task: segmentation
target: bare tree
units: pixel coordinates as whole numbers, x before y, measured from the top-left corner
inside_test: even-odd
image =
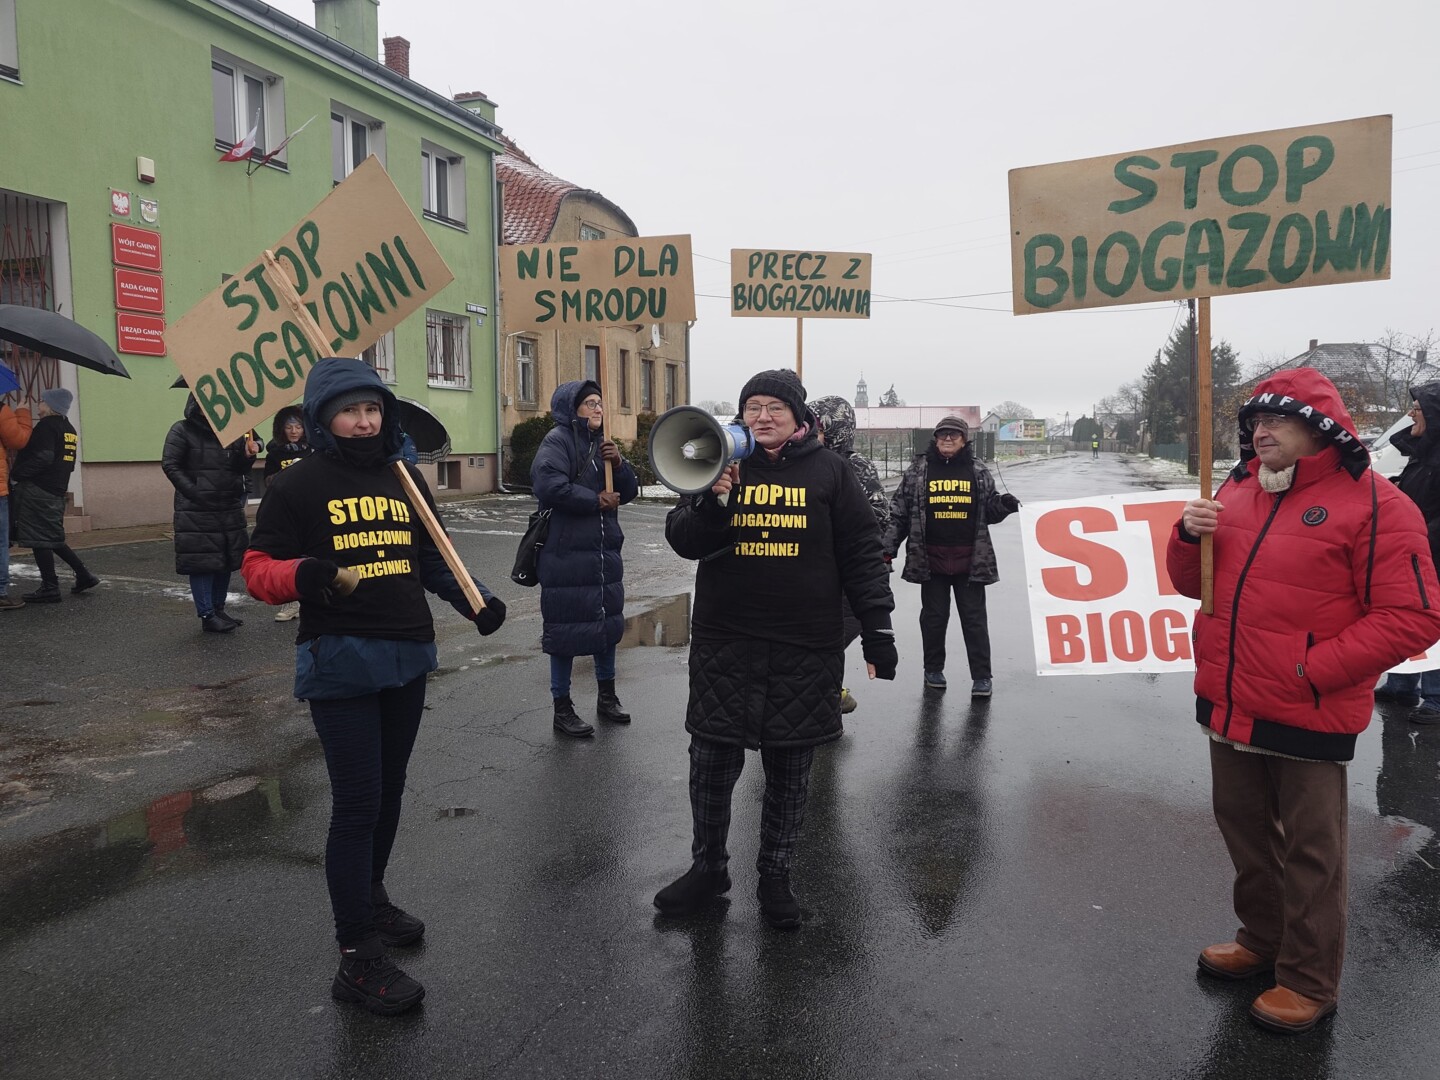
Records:
[[[1034,414],[1032,410],[1011,400],[1006,400],[993,407],[992,412],[1003,419],[1024,419],[1033,418]]]

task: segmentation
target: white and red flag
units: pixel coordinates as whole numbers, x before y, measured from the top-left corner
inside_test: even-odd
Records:
[[[247,160],[255,148],[257,141],[260,114],[257,110],[254,124],[247,134],[220,157],[219,162],[235,162]]]
[[[285,139],[273,150],[266,154],[259,160],[258,164],[263,165],[267,163],[282,151],[283,151],[290,141],[303,131],[316,117],[312,115],[307,121],[294,131],[287,135]]]

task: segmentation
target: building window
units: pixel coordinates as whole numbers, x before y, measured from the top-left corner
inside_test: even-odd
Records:
[[[599,367],[599,345],[584,345],[584,371],[583,378],[594,382],[598,385],[600,384]]]
[[[536,404],[536,352],[537,342],[533,339],[522,337],[516,337],[517,378],[517,397],[519,401],[528,404]]]
[[[332,160],[332,179],[337,185],[373,153],[385,165],[384,140],[384,125],[379,121],[332,101],[331,106]]]
[[[464,158],[433,144],[422,142],[422,208],[426,218],[462,228],[466,221],[464,178]]]
[[[428,310],[426,316],[428,380],[430,386],[468,389],[470,384],[469,346],[468,335],[469,320],[464,316]]]
[[[394,342],[394,334],[393,330],[385,334],[372,345],[361,353],[359,358],[371,367],[386,384],[394,384],[396,380],[394,357],[395,353]]]
[[[212,87],[215,142],[217,149],[229,150],[246,137],[252,128],[256,128],[256,144],[250,156],[258,160],[284,139],[284,82],[277,75],[252,66],[217,50],[212,50]],[[272,164],[285,165],[285,160],[282,152],[272,160]]]
[[[19,79],[18,41],[15,8],[15,0],[0,0],[0,76]]]
[[[677,367],[672,364],[667,364],[665,368],[665,408],[668,410],[676,406],[676,380]]]
[[[604,231],[596,227],[581,222],[579,234],[579,240],[584,241],[603,240],[606,236]]]
[[[654,378],[654,361],[647,359],[641,359],[640,403],[642,411],[653,412],[654,390],[653,386]]]
[[[629,387],[630,351],[622,349],[619,353],[618,373],[619,379],[619,405],[623,408],[629,408],[631,404]]]

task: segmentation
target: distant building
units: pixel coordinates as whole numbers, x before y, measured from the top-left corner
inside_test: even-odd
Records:
[[[1271,370],[1257,374],[1255,382],[1281,370],[1310,366],[1331,380],[1341,392],[1342,398],[1359,428],[1383,427],[1410,407],[1409,387],[1440,379],[1440,369],[1429,362],[1427,350],[1419,348],[1412,353],[1379,343],[1324,343],[1311,338],[1308,349]]]
[[[869,407],[868,387],[862,373],[861,377],[857,384],[855,398],[853,404],[856,409]]]

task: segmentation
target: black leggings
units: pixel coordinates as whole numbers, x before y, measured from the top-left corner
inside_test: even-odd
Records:
[[[34,548],[32,552],[44,585],[58,585],[58,578],[54,560],[57,555],[75,572],[77,580],[87,574],[84,564],[70,547],[63,544],[53,548]]]
[[[372,886],[382,884],[398,825],[407,767],[424,707],[426,678],[423,674],[404,686],[353,698],[309,701],[312,718],[323,747],[332,790],[332,811],[325,858],[326,876],[338,940],[343,947],[359,944],[372,934]]]

